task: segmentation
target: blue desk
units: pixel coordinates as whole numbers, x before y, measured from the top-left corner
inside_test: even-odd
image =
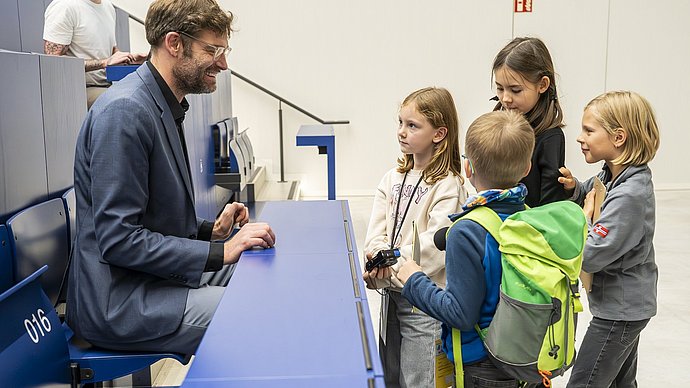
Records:
[[[106,80],[110,82],[119,81],[130,73],[135,71],[141,65],[116,65],[112,66],[106,66]]]
[[[333,126],[329,125],[302,125],[299,130],[296,137],[296,146],[318,146],[320,154],[325,153],[327,154],[328,200],[335,200],[335,136]]]
[[[183,386],[188,387],[369,387],[384,387],[383,376],[360,270],[348,206],[346,201],[282,201],[264,203],[255,207],[256,220],[269,222],[276,234],[277,244],[273,249],[248,251],[244,253],[220,303],[212,322],[204,336]]]

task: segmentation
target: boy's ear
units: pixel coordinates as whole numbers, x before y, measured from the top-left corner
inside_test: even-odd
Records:
[[[531,169],[531,161],[529,161],[527,165],[527,167],[523,174],[523,178],[528,175]]]
[[[615,147],[618,148],[624,145],[627,139],[627,132],[623,127],[616,129],[616,133],[613,137],[612,141]]]
[[[543,76],[539,82],[538,85],[538,93],[541,94],[543,93],[549,88],[550,84],[550,78],[547,76]]]
[[[446,127],[440,127],[436,129],[432,142],[433,141],[434,143],[438,143],[442,141],[446,136],[448,131]]]
[[[464,159],[463,162],[463,166],[465,174],[468,180],[469,179],[472,177],[473,173],[471,165],[469,159]]]

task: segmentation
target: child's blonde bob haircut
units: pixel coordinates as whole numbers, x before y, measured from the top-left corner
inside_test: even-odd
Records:
[[[400,107],[413,104],[418,112],[425,117],[434,128],[446,127],[447,131],[444,139],[435,145],[431,160],[423,172],[424,181],[428,184],[433,184],[445,178],[450,171],[464,182],[461,174],[462,164],[460,155],[458,115],[453,98],[446,88],[428,87],[416,91],[407,96],[402,103]],[[397,160],[398,167],[397,171],[404,174],[414,167],[413,155],[405,154]]]
[[[659,132],[653,109],[648,101],[640,95],[631,91],[612,91],[597,96],[586,105],[585,110],[592,108],[590,111],[595,118],[610,135],[614,136],[619,129],[624,129],[627,135],[621,155],[611,162],[618,165],[629,165],[638,166],[650,162],[654,157],[659,147],[660,141]]]
[[[535,141],[534,131],[523,115],[516,111],[494,111],[480,116],[469,127],[465,139],[466,156],[470,162],[475,174],[494,189],[505,189],[513,187],[523,178],[529,168]]]

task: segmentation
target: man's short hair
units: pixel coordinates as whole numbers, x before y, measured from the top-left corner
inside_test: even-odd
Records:
[[[465,141],[465,153],[472,165],[474,172],[484,183],[489,184],[494,188],[503,189],[513,187],[523,178],[530,163],[535,141],[533,130],[523,115],[515,111],[496,111],[484,114],[475,120],[468,128]]]
[[[194,36],[201,31],[208,30],[220,35],[224,35],[229,38],[232,31],[231,25],[234,17],[231,12],[222,10],[215,0],[155,0],[149,7],[145,21],[146,39],[153,48],[159,46],[168,32],[182,32]]]

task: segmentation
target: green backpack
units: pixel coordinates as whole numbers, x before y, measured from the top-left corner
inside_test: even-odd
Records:
[[[583,310],[579,300],[578,279],[581,270],[582,254],[587,234],[587,223],[582,209],[575,203],[568,201],[560,201],[539,207],[514,213],[503,222],[493,210],[484,206],[478,207],[460,218],[473,220],[486,229],[499,243],[502,270],[500,299],[493,319],[488,328],[482,329],[475,325],[489,355],[495,365],[507,374],[523,382],[532,383],[543,382],[548,388],[551,377],[562,375],[573,363],[575,356],[574,340],[575,336],[576,314]],[[453,328],[452,334],[456,373],[456,387],[463,387],[463,379],[460,330]]]

